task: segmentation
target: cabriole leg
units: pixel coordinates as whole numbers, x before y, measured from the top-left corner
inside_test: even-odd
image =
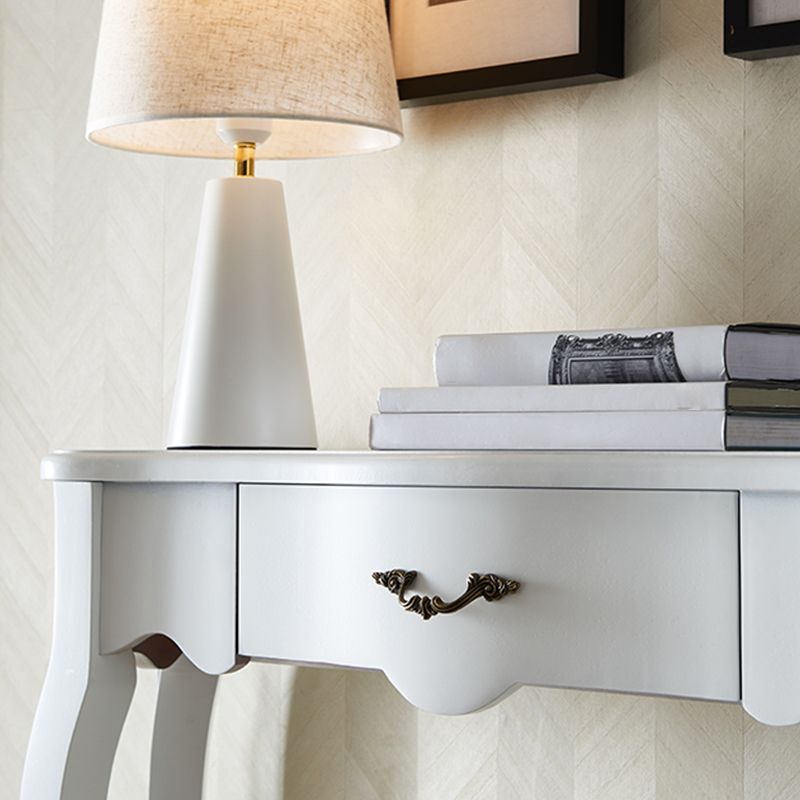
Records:
[[[741,497],[741,578],[742,690],[743,706],[749,714],[762,723],[777,726],[800,724],[800,562],[800,493],[778,492],[742,492]]]
[[[135,688],[136,674],[133,652],[103,656],[99,654],[100,532],[102,485],[89,483],[55,483],[55,594],[53,639],[50,660],[29,743],[22,783],[21,800],[104,800],[120,733]]]
[[[202,792],[204,764],[208,729],[218,677],[199,671],[185,656],[181,656],[174,665],[160,672],[158,695],[151,756],[150,800],[200,800]]]

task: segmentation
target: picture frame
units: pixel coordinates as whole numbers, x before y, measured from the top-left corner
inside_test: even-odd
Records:
[[[800,54],[800,4],[787,0],[724,0],[724,51],[726,55],[747,60],[754,60]],[[796,6],[798,10],[794,11],[791,6]]]
[[[577,52],[572,54],[531,59],[509,63],[500,63],[409,77],[398,76],[398,88],[402,106],[414,106],[448,102],[614,80],[624,77],[624,37],[625,21],[624,0],[575,0],[578,4]],[[475,0],[426,0],[430,6],[440,9]],[[413,0],[386,0],[386,9],[393,38],[398,34],[392,30],[392,7],[399,2],[409,2]],[[398,43],[393,39],[396,53]]]

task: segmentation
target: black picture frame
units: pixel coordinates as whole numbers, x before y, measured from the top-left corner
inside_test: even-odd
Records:
[[[399,94],[402,106],[417,106],[471,99],[614,80],[624,78],[624,39],[625,19],[624,0],[580,0],[579,19],[579,50],[577,54],[397,80]],[[390,0],[386,0],[386,8],[391,31]]]
[[[800,54],[800,12],[797,21],[791,21],[766,25],[750,26],[750,0],[724,0],[724,54],[741,59],[754,60]]]

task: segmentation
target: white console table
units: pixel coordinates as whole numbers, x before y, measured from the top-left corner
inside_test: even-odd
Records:
[[[525,683],[740,702],[753,717],[769,725],[800,723],[800,455],[769,453],[376,453],[171,451],[57,453],[44,460],[42,476],[55,482],[56,570],[54,636],[50,663],[30,741],[23,781],[23,800],[99,800],[106,795],[111,764],[136,681],[135,649],[162,669],[155,722],[150,799],[199,800],[208,722],[218,675],[256,660],[380,669],[412,704],[440,714],[475,712]]]

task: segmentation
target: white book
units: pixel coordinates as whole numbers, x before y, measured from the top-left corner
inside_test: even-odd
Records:
[[[607,383],[692,382],[736,380],[800,381],[800,326],[754,323],[739,325],[718,325],[653,329],[517,333],[442,336],[437,342],[433,359],[438,385],[529,385]]]
[[[677,450],[725,451],[725,435],[726,413],[723,409],[696,411],[599,411],[595,412],[383,414],[375,415],[371,418],[370,445],[375,450]]]
[[[381,389],[378,398],[378,410],[383,413],[478,413],[501,412],[561,412],[658,410],[725,410],[728,384],[724,382],[699,382],[695,383],[667,383],[567,385],[563,386],[457,386]]]

